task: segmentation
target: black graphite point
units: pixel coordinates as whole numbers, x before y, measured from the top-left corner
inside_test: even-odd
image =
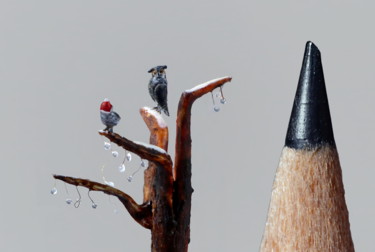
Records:
[[[325,84],[320,52],[318,48],[309,40],[306,45],[302,67],[293,106],[285,142],[285,146],[296,149],[313,149],[327,144],[335,147],[335,142],[332,127],[328,101]]]

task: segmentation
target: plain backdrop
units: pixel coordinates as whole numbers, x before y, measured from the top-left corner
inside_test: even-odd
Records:
[[[374,176],[375,105],[374,94],[375,23],[374,4],[369,1],[170,1],[68,0],[60,1],[42,0],[26,1],[0,0],[0,100],[1,118],[0,251],[8,252],[29,251],[114,251],[150,251],[150,232],[134,222],[117,200],[96,192],[89,194],[99,207],[93,210],[85,188],[80,188],[82,203],[78,209],[65,203],[65,198],[78,198],[75,187],[56,181],[57,195],[53,196],[49,193],[55,182],[51,174],[69,175],[103,182],[102,175],[141,203],[143,180],[142,172],[135,175],[132,183],[125,179],[139,167],[140,159],[134,155],[125,173],[119,173],[117,167],[124,157],[124,151],[113,145],[120,155],[117,159],[103,149],[104,138],[96,133],[103,128],[99,118],[99,105],[105,97],[109,97],[123,120],[114,130],[132,140],[148,142],[149,134],[138,112],[141,106],[154,106],[147,89],[150,67],[162,64],[168,65],[167,74],[169,85],[168,99],[171,116],[165,118],[170,130],[169,152],[174,157],[175,122],[178,101],[182,91],[215,78],[230,75],[234,80],[223,88],[227,102],[218,113],[214,112],[210,94],[194,103],[192,114],[192,154],[194,195],[192,203],[190,251],[258,251],[264,228],[274,175],[283,145],[301,66],[305,44],[310,39],[321,51],[334,131],[342,167],[353,240],[357,251],[375,251],[374,232],[375,221]]]

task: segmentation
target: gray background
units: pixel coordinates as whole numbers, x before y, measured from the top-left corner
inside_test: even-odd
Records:
[[[278,1],[263,3],[252,1],[107,1],[92,0],[35,1],[13,1],[0,0],[0,16],[1,150],[1,164],[0,251],[150,251],[150,234],[131,219],[117,200],[100,193],[90,193],[99,208],[92,210],[86,189],[80,189],[83,204],[77,209],[65,204],[66,194],[63,183],[57,182],[58,195],[51,197],[50,190],[54,184],[51,174],[57,173],[102,181],[100,167],[105,164],[105,177],[140,202],[142,198],[142,173],[136,174],[134,182],[128,183],[125,178],[139,166],[139,159],[134,156],[124,175],[116,171],[124,153],[116,160],[103,150],[103,139],[96,131],[103,128],[99,119],[99,103],[106,97],[110,98],[122,120],[116,131],[133,140],[148,141],[148,131],[138,113],[140,106],[155,106],[147,92],[148,69],[159,64],[168,64],[170,118],[166,118],[170,131],[170,152],[173,157],[177,103],[182,91],[214,78],[229,75],[233,76],[233,81],[225,86],[224,93],[228,101],[218,113],[213,112],[211,97],[206,95],[194,104],[192,122],[193,156],[193,193],[190,251],[257,251],[263,232],[274,174],[283,145],[306,42],[311,39],[321,50],[336,142],[340,155],[353,238],[357,251],[375,251],[374,232],[375,219],[373,149],[374,139],[374,66],[375,46],[373,5],[362,1]],[[70,198],[77,199],[75,188],[68,186]],[[120,209],[118,214],[112,213],[115,208]]]

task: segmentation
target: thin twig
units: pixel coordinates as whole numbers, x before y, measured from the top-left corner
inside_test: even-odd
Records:
[[[141,205],[137,204],[132,197],[122,191],[108,185],[103,184],[85,179],[76,178],[59,175],[53,175],[54,178],[76,186],[81,186],[87,188],[92,191],[100,191],[106,194],[114,196],[118,198],[123,204],[130,214],[139,224],[148,229],[152,228],[151,227],[151,208],[148,202]]]

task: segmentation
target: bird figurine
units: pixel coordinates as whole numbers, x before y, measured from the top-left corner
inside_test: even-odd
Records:
[[[152,74],[148,87],[151,98],[156,102],[157,102],[157,106],[153,109],[156,109],[160,114],[162,110],[168,117],[169,115],[168,107],[167,102],[167,82],[165,69],[167,69],[167,65],[163,65],[161,66],[157,66],[153,68],[151,68],[148,72]]]
[[[103,102],[101,103],[100,108],[100,115],[102,123],[107,127],[104,130],[104,131],[113,132],[113,127],[117,125],[121,118],[118,113],[117,113],[113,111],[113,107],[109,100],[110,99],[105,98]]]

